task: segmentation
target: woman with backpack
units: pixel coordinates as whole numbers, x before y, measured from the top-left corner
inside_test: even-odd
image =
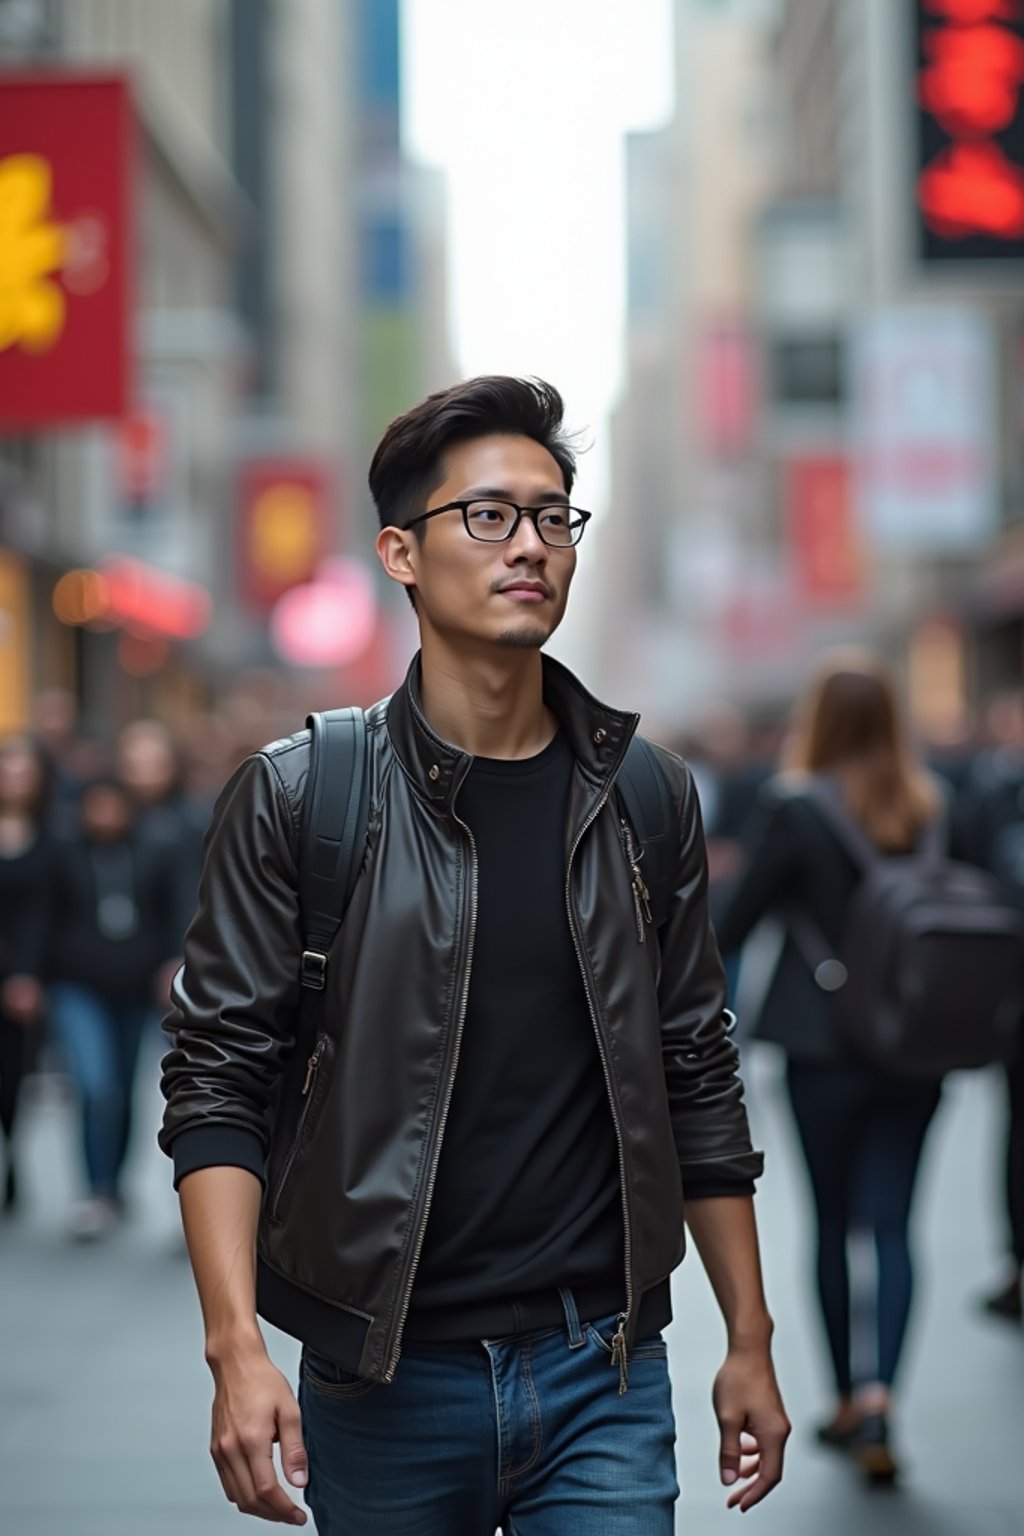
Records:
[[[817,1230],[817,1290],[838,1397],[833,1414],[816,1432],[821,1443],[853,1453],[871,1481],[892,1481],[899,1472],[890,1437],[891,1396],[910,1312],[913,1279],[908,1230],[912,1199],[926,1134],[940,1100],[942,1078],[913,1076],[879,1067],[857,1053],[840,1026],[836,999],[823,989],[810,934],[818,935],[823,953],[839,951],[847,909],[862,878],[862,867],[821,802],[831,794],[878,853],[896,856],[911,853],[940,812],[940,791],[910,752],[891,680],[883,666],[868,654],[848,653],[827,663],[803,700],[784,754],[784,771],[762,791],[762,805],[748,833],[746,862],[716,927],[722,952],[736,951],[763,917],[782,918],[785,934],[777,966],[760,1014],[756,1035],[781,1045],[786,1054],[786,1085],[810,1179]],[[853,1229],[871,1231],[877,1255],[876,1358],[866,1374],[855,1378],[851,1357],[851,1309],[846,1240]]]

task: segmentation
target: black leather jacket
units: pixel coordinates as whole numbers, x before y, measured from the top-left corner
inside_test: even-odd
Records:
[[[418,661],[402,688],[369,711],[370,823],[364,864],[330,961],[319,1026],[300,1021],[300,929],[296,864],[310,740],[303,731],[248,758],[221,793],[209,836],[197,914],[188,933],[167,1027],[175,1042],[164,1063],[165,1118],[160,1144],[174,1155],[177,1178],[199,1167],[226,1163],[250,1168],[267,1186],[258,1239],[258,1306],[263,1317],[364,1376],[389,1382],[396,1369],[456,1071],[474,944],[476,873],[472,835],[458,818],[457,795],[472,758],[436,737],[418,705]],[[740,1184],[760,1174],[762,1158],[752,1150],[734,1046],[729,1037],[722,970],[706,912],[706,861],[698,805],[690,773],[676,756],[660,753],[678,806],[678,880],[659,943],[633,896],[625,835],[610,793],[638,718],[599,705],[563,667],[545,658],[545,697],[566,732],[576,758],[566,832],[567,908],[608,1087],[620,1152],[630,1344],[640,1296],[671,1273],[683,1255],[682,1191],[687,1179]]]

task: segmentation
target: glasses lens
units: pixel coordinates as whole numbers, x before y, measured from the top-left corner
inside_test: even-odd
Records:
[[[486,541],[500,541],[507,538],[516,519],[516,509],[513,505],[498,501],[474,501],[467,504],[466,518],[469,531],[474,538]]]
[[[571,545],[577,540],[582,530],[583,520],[576,518],[572,508],[559,505],[540,510],[537,515],[537,524],[539,533],[544,542],[554,547]]]

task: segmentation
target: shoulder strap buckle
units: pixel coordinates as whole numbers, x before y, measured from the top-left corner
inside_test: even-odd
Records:
[[[324,991],[327,966],[327,955],[308,949],[303,951],[301,958],[300,977],[302,986],[318,991]]]

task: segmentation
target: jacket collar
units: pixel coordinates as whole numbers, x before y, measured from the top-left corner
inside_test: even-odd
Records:
[[[639,722],[639,715],[614,710],[593,697],[566,667],[546,655],[542,658],[544,699],[559,720],[581,769],[597,788],[614,777]],[[450,806],[472,761],[471,755],[443,740],[432,729],[423,714],[420,689],[421,661],[417,652],[404,681],[388,702],[387,725],[392,744],[406,771],[423,797],[437,806]]]

